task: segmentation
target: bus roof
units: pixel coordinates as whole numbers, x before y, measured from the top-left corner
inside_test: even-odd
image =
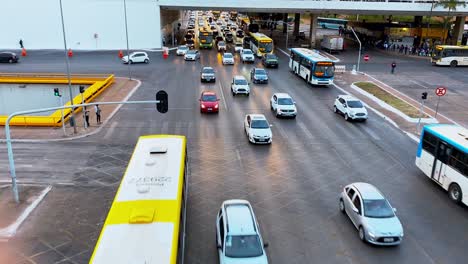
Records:
[[[304,48],[291,48],[291,51],[305,58],[315,62],[318,61],[334,62],[331,59],[322,55],[317,51]]]
[[[182,190],[184,182],[186,140],[184,136],[168,135],[151,135],[140,137],[137,143],[116,195],[113,201],[89,264],[106,263],[122,264],[133,263],[159,263],[163,264],[176,263],[180,215],[182,203]]]
[[[468,129],[460,126],[448,124],[432,124],[424,126],[424,130],[429,132],[434,135],[440,138],[456,147],[463,152],[468,153]]]
[[[461,49],[466,50],[464,49],[468,50],[468,46],[463,46],[447,45],[438,45],[437,44],[436,49]]]
[[[273,40],[264,34],[259,32],[256,33],[250,33],[250,35],[254,38],[258,40],[271,40],[271,41]]]

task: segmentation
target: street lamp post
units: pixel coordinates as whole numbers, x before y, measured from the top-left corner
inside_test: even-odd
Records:
[[[127,60],[128,72],[129,80],[132,80],[131,74],[130,63],[129,43],[128,32],[127,16],[126,7],[126,0],[123,0],[124,5],[124,9],[125,27],[126,36],[127,54]]]
[[[67,52],[67,45],[65,31],[64,20],[63,13],[62,0],[59,0],[62,26],[63,35],[64,47],[65,56],[67,73],[68,81],[69,93],[71,109],[72,109],[71,114],[71,123],[73,123],[74,133],[76,134],[77,132],[75,119],[74,115],[73,98],[71,83],[70,68],[70,64]]]
[[[361,52],[362,46],[361,41],[359,39],[353,28],[354,27],[349,27],[349,29],[351,29],[359,44],[359,52],[357,66],[357,70],[359,73],[360,65]]]

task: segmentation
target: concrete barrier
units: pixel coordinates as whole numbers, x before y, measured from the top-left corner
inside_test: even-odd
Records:
[[[335,73],[342,73],[346,72],[346,66],[344,65],[335,65]]]

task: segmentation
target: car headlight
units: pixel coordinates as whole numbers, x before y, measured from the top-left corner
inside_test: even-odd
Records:
[[[373,232],[369,231],[368,230],[368,234],[371,239],[375,239],[375,234]]]
[[[203,104],[202,103],[201,108],[205,108],[205,105]]]
[[[219,106],[217,103],[214,108],[218,108]]]

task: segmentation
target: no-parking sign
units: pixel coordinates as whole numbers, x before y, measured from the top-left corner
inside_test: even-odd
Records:
[[[436,87],[435,94],[438,96],[444,96],[446,94],[447,90],[445,87],[438,87],[437,89]]]

